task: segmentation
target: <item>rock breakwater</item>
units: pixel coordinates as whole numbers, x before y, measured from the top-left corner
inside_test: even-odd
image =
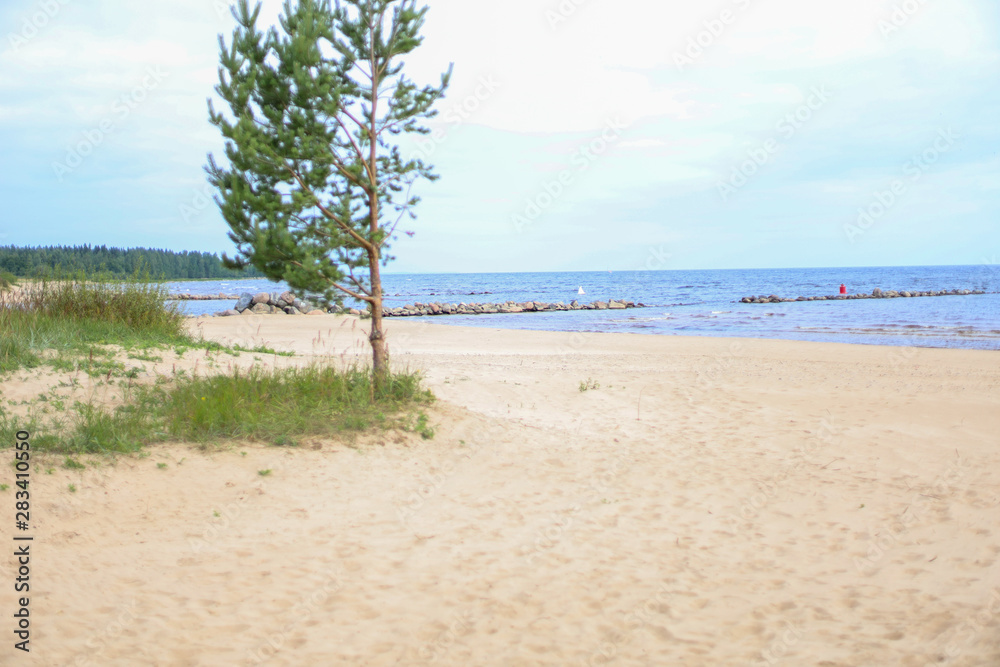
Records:
[[[935,291],[914,291],[904,290],[900,291],[892,290],[884,291],[876,287],[871,294],[860,293],[847,295],[843,294],[824,296],[814,296],[808,297],[800,296],[796,298],[786,298],[774,295],[762,296],[753,296],[743,297],[739,302],[750,304],[759,304],[809,301],[840,300],[882,299],[893,298],[907,298],[941,296],[972,295],[986,294],[986,292],[978,290],[959,289]]]
[[[239,299],[239,294],[228,294],[219,292],[218,294],[197,294],[183,293],[169,294],[166,300],[185,301],[222,300]]]
[[[442,303],[418,303],[407,306],[383,309],[383,316],[393,317],[449,315],[506,314],[530,312],[544,312],[594,310],[622,310],[630,308],[643,308],[647,305],[627,300],[596,301],[586,304],[575,300],[567,304],[560,302],[552,303],[532,301],[526,302],[482,303],[460,304]]]
[[[546,312],[596,310],[623,310],[631,308],[646,308],[646,304],[625,300],[596,301],[585,304],[575,300],[569,303],[557,302],[553,303],[533,301],[524,302],[484,303],[416,303],[398,307],[387,307],[383,309],[383,317],[407,317],[453,315],[508,314],[531,312]],[[292,292],[274,293],[261,292],[256,294],[245,293],[234,297],[237,301],[233,308],[215,313],[218,316],[229,316],[255,314],[269,314],[310,315],[327,313],[361,315],[363,311],[353,308],[335,306],[323,309],[297,297]]]

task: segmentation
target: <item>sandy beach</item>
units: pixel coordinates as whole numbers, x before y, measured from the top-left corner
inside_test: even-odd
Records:
[[[350,441],[310,440],[293,449],[241,443],[207,451],[188,445],[156,445],[147,457],[91,458],[85,471],[67,470],[51,456],[52,474],[33,474],[32,654],[13,651],[8,615],[0,663],[44,665],[665,665],[980,666],[1000,663],[1000,352],[867,346],[765,340],[490,330],[394,320],[386,324],[394,365],[422,370],[438,400],[429,411],[436,436],[427,441],[412,433],[381,433]],[[264,364],[301,364],[318,357],[368,358],[362,323],[351,317],[326,316],[199,318],[190,325],[209,339],[296,352],[295,358],[260,355]],[[3,383],[4,400],[36,396],[53,378],[22,373]],[[146,375],[205,364],[203,351],[147,367]],[[0,606],[12,610],[14,558],[6,556]],[[14,495],[1,493],[10,522]]]

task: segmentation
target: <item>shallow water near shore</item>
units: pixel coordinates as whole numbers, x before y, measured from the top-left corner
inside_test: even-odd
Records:
[[[889,345],[1000,350],[1000,265],[969,266],[727,270],[449,274],[385,274],[386,306],[396,307],[417,302],[486,303],[525,301],[559,302],[628,299],[647,304],[650,308],[613,311],[581,311],[416,318],[443,324],[529,330],[578,331],[763,338]],[[743,296],[773,294],[784,297],[835,295],[843,282],[849,293],[870,293],[873,289],[920,290],[969,289],[989,292],[979,295],[765,304],[739,304]],[[197,281],[168,283],[169,291],[196,294],[283,291],[283,285],[259,279],[240,281]],[[181,310],[190,316],[203,315],[232,307],[232,300],[180,302]]]

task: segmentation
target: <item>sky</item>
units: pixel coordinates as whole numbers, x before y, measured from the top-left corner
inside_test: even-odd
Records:
[[[994,0],[841,0],[835,3],[794,0],[506,0],[430,0],[423,43],[405,62],[408,77],[430,85],[453,63],[454,76],[428,138],[402,142],[406,154],[424,157],[442,178],[415,189],[422,200],[392,252],[391,272],[637,270],[979,264],[1000,262],[1000,10]],[[203,171],[208,153],[223,154],[220,132],[208,122],[207,103],[218,80],[219,34],[230,38],[235,23],[224,0],[173,0],[151,3],[117,0],[2,0],[0,15],[0,245],[98,244],[234,252]],[[262,15],[273,22],[282,3],[266,0]]]

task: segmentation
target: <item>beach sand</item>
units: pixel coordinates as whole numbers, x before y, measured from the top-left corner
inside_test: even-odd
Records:
[[[0,663],[50,665],[661,665],[1000,666],[1000,353],[776,341],[489,330],[394,320],[386,324],[395,366],[422,370],[439,401],[428,411],[437,434],[429,441],[407,432],[367,435],[354,442],[312,440],[294,449],[245,444],[208,452],[186,445],[155,445],[147,458],[129,457],[79,470],[33,473],[32,653],[14,656],[7,611]],[[316,355],[350,359],[368,354],[361,321],[325,316],[201,318],[190,325],[210,339],[295,351],[296,358],[260,356],[264,363],[302,363]],[[48,379],[22,375],[4,384],[4,397],[35,395]],[[13,559],[3,558],[2,609],[13,610]],[[201,352],[155,366],[191,368]],[[10,524],[14,489],[0,494]]]

